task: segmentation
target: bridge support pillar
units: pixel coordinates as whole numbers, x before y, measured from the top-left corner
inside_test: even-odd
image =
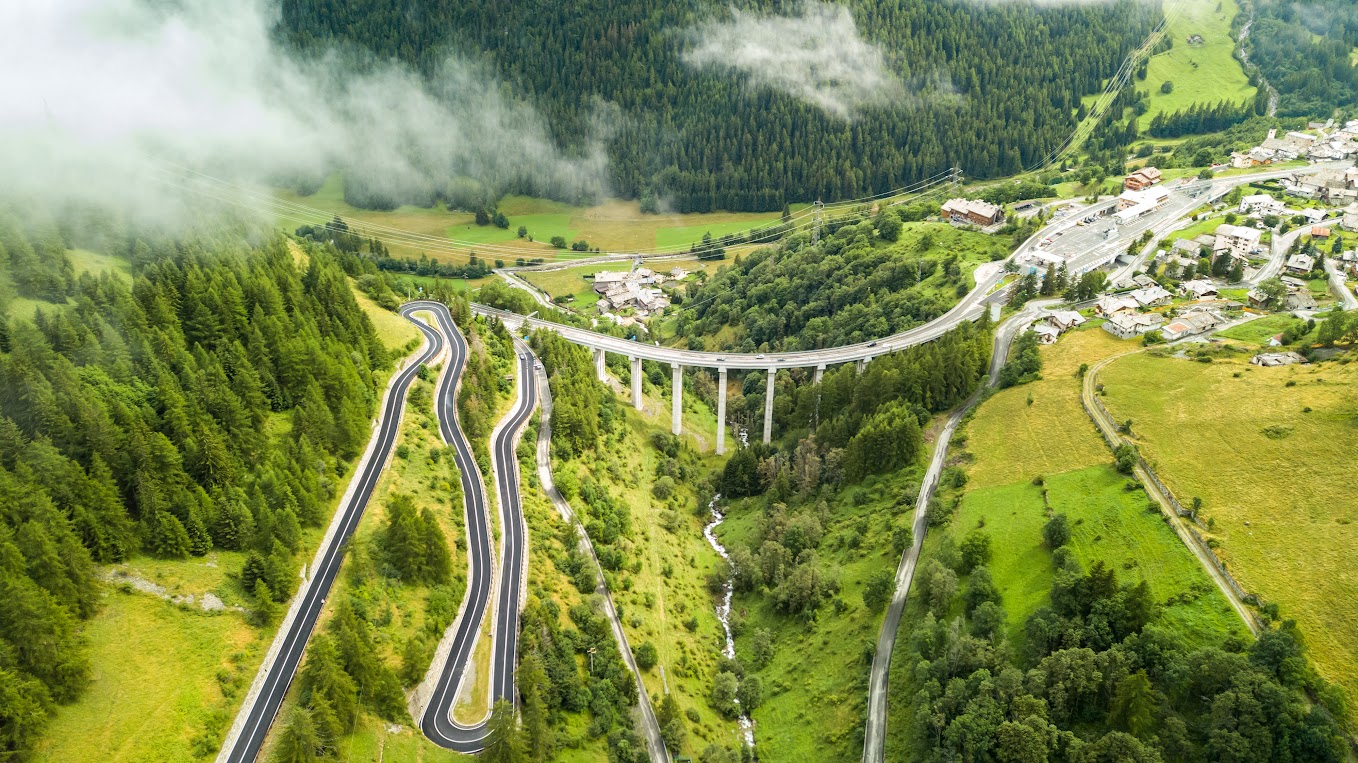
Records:
[[[631,392],[632,402],[635,409],[641,410],[642,406],[642,359],[639,357],[630,358],[631,368]]]
[[[718,381],[717,414],[716,455],[722,455],[725,451],[724,441],[726,425],[725,418],[727,390],[727,369],[723,367],[718,369]]]
[[[823,363],[815,367],[813,374],[813,385],[817,385],[821,384],[826,367]]]
[[[682,383],[683,373],[681,364],[675,363],[672,366],[672,433],[678,435],[682,433],[681,417],[682,413]]]
[[[600,382],[607,383],[607,377],[605,367],[605,353],[603,349],[596,348],[593,352],[594,354],[594,360],[597,376]]]
[[[866,358],[855,361],[855,370],[857,374],[861,374],[866,370],[866,366],[870,359]]]
[[[763,442],[766,444],[771,443],[773,402],[776,376],[776,368],[770,368],[767,372],[766,395],[764,417]]]

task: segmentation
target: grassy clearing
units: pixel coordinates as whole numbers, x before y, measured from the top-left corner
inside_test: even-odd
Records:
[[[1358,697],[1358,572],[1350,561],[1357,539],[1358,502],[1353,501],[1352,476],[1358,468],[1358,451],[1351,446],[1358,434],[1358,403],[1352,393],[1358,381],[1358,365],[1336,363],[1264,369],[1247,365],[1243,359],[1205,364],[1147,355],[1135,355],[1116,361],[1101,373],[1109,409],[1119,419],[1131,417],[1141,450],[1180,499],[1203,498],[1202,517],[1222,557],[1244,588],[1280,605],[1284,617],[1297,619],[1307,637],[1309,652],[1321,674]]]
[[[388,350],[395,351],[408,346],[413,342],[418,343],[423,335],[419,328],[404,317],[383,308],[355,288],[354,293],[355,298],[374,325],[379,339]]]
[[[84,626],[92,669],[92,682],[76,703],[60,707],[34,754],[35,761],[105,761],[109,763],[196,760],[216,752],[211,742],[227,727],[273,636],[248,625],[240,612],[205,613],[120,586],[112,586],[99,613]],[[185,583],[182,588],[198,591],[217,590]],[[174,564],[202,567],[202,559]],[[204,577],[198,569],[187,577],[189,581]]]
[[[985,488],[1030,481],[1035,476],[1073,470],[1108,462],[1108,450],[1079,403],[1080,381],[1077,376],[1079,366],[1139,346],[1134,340],[1119,340],[1103,330],[1087,326],[1066,335],[1059,343],[1042,348],[1042,380],[1000,391],[989,398],[966,427],[964,438],[953,443],[977,455],[969,471],[971,488]]]
[[[1138,89],[1150,92],[1149,109],[1138,121],[1143,130],[1157,114],[1174,112],[1199,103],[1214,104],[1223,100],[1237,104],[1253,98],[1256,92],[1233,54],[1235,44],[1230,32],[1231,23],[1238,11],[1236,0],[1184,0],[1168,26],[1167,35],[1173,42],[1173,48],[1150,59],[1146,81],[1137,83]],[[1173,83],[1173,91],[1166,95],[1159,90],[1165,81]],[[1188,37],[1199,34],[1204,40],[1201,44],[1189,45]]]
[[[1191,646],[1219,644],[1227,635],[1248,633],[1226,600],[1163,519],[1158,509],[1148,509],[1149,498],[1142,489],[1125,490],[1129,479],[1106,464],[1044,477],[1044,487],[1026,482],[966,492],[952,525],[955,538],[976,527],[1000,528],[991,531],[995,554],[990,566],[1003,597],[1009,620],[1009,641],[1015,645],[1023,644],[1023,623],[1031,613],[1046,602],[1053,572],[1050,553],[1042,541],[1041,529],[1052,513],[1065,513],[1074,527],[1070,546],[1085,566],[1101,559],[1126,582],[1146,580],[1155,599],[1163,604],[1174,596],[1175,603],[1164,606],[1161,623],[1175,631]],[[1190,601],[1179,601],[1186,594]]]
[[[509,251],[481,251],[480,256],[508,261],[518,256],[569,259],[573,254],[549,247],[552,236],[561,235],[569,241],[586,240],[590,245],[611,251],[650,251],[659,245],[685,248],[710,230],[715,238],[727,232],[741,232],[779,218],[778,212],[740,213],[642,214],[637,201],[610,200],[591,207],[579,207],[548,200],[509,195],[500,201],[498,208],[510,220],[508,229],[475,225],[473,213],[445,209],[441,204],[428,208],[404,206],[390,212],[357,209],[344,202],[342,177],[337,174],[330,177],[312,196],[302,196],[287,190],[273,191],[277,199],[318,209],[321,215],[338,215],[367,223],[448,240],[448,249],[454,249],[454,240],[473,245],[503,247]],[[465,262],[466,254],[429,250],[443,247],[384,240],[395,256],[416,257],[423,251],[440,260],[457,263]],[[280,228],[291,231],[303,223],[295,219],[281,217],[275,222]],[[524,226],[534,241],[517,238],[517,227]]]
[[[723,641],[721,625],[716,617],[714,602],[705,585],[706,576],[716,568],[719,558],[703,537],[702,528],[707,516],[705,505],[700,507],[692,481],[680,481],[674,512],[651,494],[657,465],[666,457],[652,445],[651,435],[668,432],[669,397],[647,397],[646,408],[657,415],[640,415],[627,405],[622,442],[608,445],[608,452],[554,466],[557,475],[572,469],[607,486],[610,494],[630,508],[632,532],[629,559],[638,566],[608,573],[608,582],[632,648],[648,641],[655,645],[658,655],[657,666],[642,676],[651,697],[662,698],[668,689],[683,712],[693,711],[699,720],[686,722],[690,738],[687,754],[694,755],[711,743],[729,747],[735,740],[736,724],[719,716],[707,703]],[[700,463],[702,469],[717,466],[716,459],[689,454],[683,458]],[[578,497],[571,504],[585,521],[589,511]],[[694,431],[685,417],[686,432]],[[664,426],[658,424],[662,407]]]
[[[1305,323],[1289,314],[1276,314],[1251,321],[1220,332],[1218,336],[1256,345],[1263,345],[1272,337],[1285,331],[1289,328]]]
[[[130,278],[131,270],[130,262],[122,258],[112,255],[80,249],[67,250],[67,255],[71,262],[77,276],[86,273],[98,276],[105,272],[111,272],[125,279]]]
[[[1219,226],[1225,223],[1225,216],[1213,217],[1199,221],[1185,228],[1167,235],[1162,246],[1170,246],[1175,241],[1182,239],[1191,239],[1201,235],[1214,233]]]

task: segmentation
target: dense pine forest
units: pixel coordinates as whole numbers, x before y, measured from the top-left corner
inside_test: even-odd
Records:
[[[1347,0],[1304,0],[1300,2],[1277,0],[1252,0],[1257,15],[1248,38],[1252,62],[1258,65],[1267,79],[1280,93],[1278,114],[1284,116],[1324,116],[1336,110],[1358,105],[1358,68],[1353,65],[1351,53],[1358,45],[1358,6]]]
[[[322,525],[344,470],[366,441],[377,392],[374,372],[391,364],[340,268],[319,250],[300,268],[282,238],[251,240],[233,233],[182,240],[124,237],[110,249],[132,264],[132,279],[112,272],[74,277],[61,231],[22,227],[11,219],[0,223],[0,261],[9,267],[19,292],[69,300],[66,304],[0,320],[0,608],[0,751],[22,759],[57,704],[75,700],[91,676],[79,631],[100,603],[94,563],[115,562],[143,553],[168,558],[200,556],[215,548],[249,551],[247,594],[283,601],[294,592],[300,527]]]
[[[368,0],[283,0],[280,34],[303,51],[320,51],[334,43],[360,47],[382,59],[395,58],[431,76],[450,51],[483,58],[493,72],[531,100],[550,122],[556,140],[569,151],[583,151],[595,139],[605,141],[613,194],[670,203],[677,211],[776,210],[786,202],[852,198],[893,189],[957,165],[971,177],[1006,176],[1043,159],[1074,130],[1082,95],[1096,92],[1156,22],[1158,7],[1130,1],[1042,7],[1027,3],[997,4],[924,0],[849,3],[860,35],[883,50],[886,64],[910,92],[897,103],[861,109],[850,121],[775,90],[752,88],[736,74],[688,67],[682,57],[703,22],[731,14],[724,4],[704,2],[649,3],[636,0],[590,3],[498,0],[474,3],[446,0],[398,4]],[[801,5],[763,1],[750,13],[796,15]],[[383,204],[362,188],[362,178],[350,177],[350,199]]]

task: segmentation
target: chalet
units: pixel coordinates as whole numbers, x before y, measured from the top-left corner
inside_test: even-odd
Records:
[[[1153,286],[1134,290],[1127,295],[1142,308],[1165,305],[1172,301],[1172,294],[1157,284]]]
[[[1127,312],[1117,314],[1109,318],[1102,324],[1102,328],[1117,337],[1126,339],[1147,333],[1157,328],[1164,323],[1164,318],[1156,313],[1138,313]]]
[[[1314,267],[1315,261],[1313,257],[1303,254],[1296,254],[1289,257],[1285,265],[1287,272],[1299,275],[1306,275],[1310,273]]]
[[[942,205],[940,211],[942,216],[955,224],[971,224],[981,226],[989,226],[1004,221],[1003,211],[997,206],[984,201],[955,198],[949,200]]]
[[[1162,173],[1158,168],[1152,167],[1144,167],[1129,174],[1124,181],[1124,188],[1131,191],[1141,191],[1160,182],[1162,178]]]
[[[1132,277],[1131,281],[1136,287],[1143,288],[1147,288],[1157,286],[1159,285],[1157,281],[1149,275],[1142,273]]]
[[[1225,322],[1222,316],[1213,310],[1197,309],[1179,316],[1162,329],[1162,334],[1167,341],[1174,341],[1186,337],[1204,333],[1217,328]]]
[[[1125,313],[1135,313],[1138,307],[1136,300],[1126,297],[1110,295],[1100,298],[1094,308],[1095,315],[1106,318]]]
[[[1046,323],[1039,323],[1032,326],[1031,330],[1035,335],[1039,343],[1046,345],[1054,344],[1060,336],[1061,331],[1055,327]]]
[[[1247,299],[1249,306],[1258,309],[1268,308],[1268,298],[1264,293],[1256,288],[1247,292]]]
[[[1199,300],[1211,297],[1216,298],[1219,294],[1217,287],[1210,281],[1200,279],[1196,279],[1180,283],[1178,289],[1180,294],[1191,299]]]
[[[1062,333],[1085,323],[1086,319],[1078,312],[1069,310],[1063,311],[1054,311],[1045,319],[1045,323],[1052,326]]]
[[[1202,244],[1194,239],[1185,239],[1175,240],[1171,247],[1171,255],[1185,257],[1191,259],[1196,262],[1202,255]],[[1209,252],[1213,247],[1214,241],[1207,246]]]
[[[1319,226],[1312,226],[1310,235],[1314,239],[1318,238],[1323,239],[1328,239],[1331,235],[1331,230],[1329,227]]]

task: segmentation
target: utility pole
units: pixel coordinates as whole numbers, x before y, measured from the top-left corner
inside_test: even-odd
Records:
[[[824,207],[823,202],[818,198],[814,205],[815,209],[812,236],[812,243],[815,244],[819,242],[822,219],[822,214]]]

